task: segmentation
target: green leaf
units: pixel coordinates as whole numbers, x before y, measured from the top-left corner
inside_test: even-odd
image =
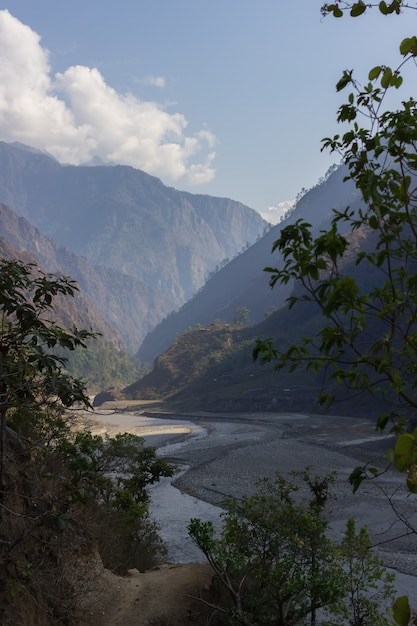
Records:
[[[407,479],[407,487],[409,492],[413,494],[417,494],[417,484],[409,479],[408,477]]]
[[[379,226],[379,222],[378,218],[374,215],[371,215],[368,222],[369,225],[371,229],[377,230]]]
[[[407,433],[398,438],[395,448],[397,454],[405,455],[410,453],[416,443],[414,438],[411,434]]]
[[[393,75],[391,79],[391,86],[395,87],[397,90],[402,84],[403,80],[402,76],[398,75]]]
[[[391,68],[387,67],[386,67],[384,71],[383,75],[381,79],[381,86],[385,89],[386,89],[390,86],[390,82],[392,77],[392,72]]]
[[[349,483],[351,484],[353,493],[356,493],[361,484],[365,479],[366,478],[366,474],[365,467],[356,467],[352,472],[349,477]]]
[[[339,91],[343,90],[351,81],[352,83],[352,71],[344,71],[342,78],[340,79],[336,85],[336,90]]]
[[[362,14],[366,11],[366,4],[361,0],[360,0],[352,6],[350,13],[351,16],[354,17],[360,16]]]
[[[404,56],[405,56],[411,52],[415,43],[413,40],[415,38],[407,38],[403,39],[400,45],[400,53]]]
[[[401,12],[401,8],[402,0],[393,0],[388,6],[385,1],[381,1],[379,5],[380,12],[386,15],[394,13],[398,14]]]
[[[393,606],[393,616],[396,623],[400,626],[408,626],[411,618],[411,613],[410,608],[409,601],[407,596],[402,596],[395,599]]]
[[[412,434],[406,433],[398,437],[395,447],[395,466],[399,471],[403,471],[408,468],[411,464],[415,463],[417,455],[417,450],[416,446],[417,442],[415,437]]]
[[[370,70],[368,77],[370,81],[376,80],[380,76],[382,69],[382,67],[380,66],[375,66],[374,68]]]
[[[328,13],[333,13],[333,16],[338,18],[343,16],[343,12],[338,5],[339,4],[328,4],[330,5],[325,5],[325,12]]]

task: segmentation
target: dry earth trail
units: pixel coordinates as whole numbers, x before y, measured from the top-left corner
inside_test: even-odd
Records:
[[[209,566],[201,564],[190,564],[176,565],[168,564],[143,574],[133,570],[125,577],[121,577],[104,570],[96,577],[95,590],[88,595],[85,611],[80,626],[184,626],[198,623],[199,618],[204,612],[204,606],[190,597],[205,593],[211,582],[211,574]]]

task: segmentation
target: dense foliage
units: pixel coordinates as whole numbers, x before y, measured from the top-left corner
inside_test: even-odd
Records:
[[[114,345],[109,344],[102,335],[89,341],[88,350],[77,348],[67,356],[67,369],[75,378],[84,380],[89,390],[95,392],[112,387],[121,388],[135,380],[139,377],[139,365],[135,358],[122,351],[115,349]]]
[[[153,371],[125,389],[124,393],[129,397],[136,399],[168,398],[195,384],[207,378],[213,383],[212,369],[219,371],[219,366],[240,348],[245,339],[241,322],[235,325],[216,322],[206,325],[200,325],[179,335],[170,348],[155,359]],[[195,393],[193,386],[191,393]],[[246,315],[246,310],[242,312]]]
[[[79,598],[89,590],[90,579],[80,580],[77,562],[80,553],[93,555],[96,546],[105,566],[120,572],[129,567],[147,568],[164,553],[155,522],[149,516],[147,487],[163,476],[171,475],[173,469],[155,455],[155,449],[145,447],[142,439],[132,435],[120,435],[114,439],[92,435],[84,430],[75,409],[90,406],[83,383],[66,372],[66,358],[63,351],[85,346],[92,334],[84,330],[63,328],[53,321],[54,299],[59,295],[71,297],[77,288],[71,280],[42,273],[36,266],[0,259],[0,409],[1,431],[0,466],[0,583],[1,587],[0,620],[2,624],[26,624],[75,623]]]

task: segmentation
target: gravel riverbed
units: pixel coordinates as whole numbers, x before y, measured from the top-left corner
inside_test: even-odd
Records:
[[[173,483],[179,490],[196,499],[219,507],[226,496],[241,497],[256,489],[256,481],[266,476],[273,476],[278,472],[286,478],[293,480],[292,472],[311,466],[311,473],[318,474],[335,471],[336,476],[329,505],[332,531],[336,537],[343,533],[347,519],[354,516],[359,526],[367,525],[376,548],[387,566],[396,571],[399,593],[407,593],[413,606],[417,607],[417,540],[416,534],[407,534],[407,524],[417,529],[416,497],[406,493],[404,476],[390,469],[377,480],[364,482],[357,493],[353,494],[347,478],[355,467],[369,462],[382,469],[386,468],[385,453],[395,440],[383,435],[378,436],[371,421],[350,417],[270,413],[224,414],[199,413],[183,415],[142,411],[138,414],[123,414],[118,420],[113,417],[113,429],[128,430],[144,436],[148,444],[158,447],[158,453],[168,460],[188,469],[174,478]],[[190,516],[200,516],[196,505],[196,514]],[[183,502],[174,506],[182,507]]]

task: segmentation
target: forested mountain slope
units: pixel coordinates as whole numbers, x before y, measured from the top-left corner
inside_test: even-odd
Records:
[[[257,411],[326,412],[327,408],[317,404],[319,392],[325,388],[336,397],[331,409],[336,414],[376,416],[386,407],[384,393],[365,396],[361,390],[354,390],[345,385],[328,380],[325,372],[304,371],[302,367],[294,371],[284,369],[278,372],[274,370],[274,361],[263,365],[257,360],[253,361],[253,350],[258,338],[265,340],[271,338],[275,347],[284,353],[292,344],[300,344],[305,337],[316,337],[326,320],[322,315],[319,307],[313,302],[300,301],[292,310],[286,304],[257,324],[249,327],[218,322],[199,327],[195,327],[179,334],[175,341],[155,359],[153,371],[142,379],[129,386],[125,391],[128,397],[147,399],[167,398],[180,409],[190,411]],[[356,266],[353,251],[373,249],[375,234],[362,227],[350,237],[351,246],[342,265],[344,274],[353,276],[364,292],[369,291],[382,279],[376,268]],[[378,337],[384,329],[374,324],[367,334],[368,341],[371,333]],[[291,295],[301,295],[300,286],[293,285]]]
[[[97,338],[90,338],[87,342],[88,350],[77,348],[73,351],[62,353],[68,360],[68,368],[72,374],[83,379],[86,383],[90,392],[105,387],[117,385],[123,385],[134,379],[137,374],[137,369],[135,364],[127,354],[120,336],[116,330],[105,319],[85,294],[81,291],[75,291],[74,297],[70,298],[57,295],[54,300],[54,308],[51,314],[54,321],[64,329],[70,330],[75,326],[80,329],[85,329],[97,334]],[[27,265],[34,265],[35,275],[38,270],[49,273],[35,254],[19,248],[14,247],[0,235],[0,256],[9,261],[18,260]],[[2,205],[0,217],[6,212]],[[63,275],[59,270],[56,275]]]

